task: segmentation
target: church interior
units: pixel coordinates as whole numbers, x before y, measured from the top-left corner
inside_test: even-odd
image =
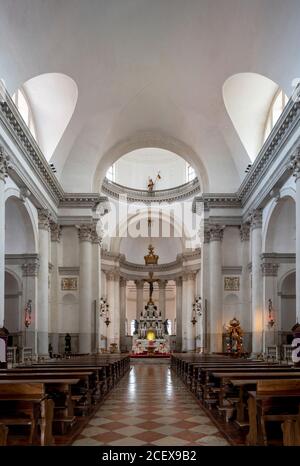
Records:
[[[110,0],[15,0],[1,0],[0,26],[0,445],[149,446],[300,446],[300,151],[300,4],[299,0]]]

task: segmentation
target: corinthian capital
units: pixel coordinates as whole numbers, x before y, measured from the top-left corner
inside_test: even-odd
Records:
[[[8,169],[10,168],[9,163],[9,157],[4,151],[3,147],[0,146],[0,181],[5,181],[5,179],[8,175]]]
[[[212,226],[211,226],[209,231],[210,233],[210,241],[222,241],[225,227],[223,226],[218,225],[214,225]]]
[[[293,172],[293,176],[296,178],[296,182],[300,177],[300,147],[296,149],[295,153],[291,156],[290,163],[290,168],[291,168]]]
[[[251,229],[262,228],[262,210],[260,209],[255,209],[251,212],[250,217],[251,225]]]
[[[39,229],[48,230],[50,225],[50,214],[48,210],[46,209],[41,209],[38,209],[38,225]]]
[[[92,241],[92,237],[93,227],[91,224],[81,224],[78,230],[79,241],[87,241],[91,242]]]
[[[58,224],[52,221],[50,221],[51,240],[53,242],[58,242],[60,241],[61,233],[61,226]]]
[[[243,223],[240,227],[240,237],[242,242],[249,241],[250,239],[250,225],[247,221],[246,223]]]

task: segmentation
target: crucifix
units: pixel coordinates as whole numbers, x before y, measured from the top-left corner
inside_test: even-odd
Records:
[[[150,288],[149,291],[149,299],[148,304],[154,304],[154,303],[152,299],[153,292],[154,288],[154,282],[158,282],[161,280],[157,279],[154,279],[153,276],[153,272],[149,272],[149,279],[145,279],[144,281],[148,283],[149,283]]]

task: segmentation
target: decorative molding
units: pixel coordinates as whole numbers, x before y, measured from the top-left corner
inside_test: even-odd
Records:
[[[1,145],[0,147],[0,181],[6,182],[5,181],[5,180],[8,175],[8,171],[10,167],[9,160],[10,160],[8,155],[5,152],[3,147]]]
[[[188,280],[194,281],[196,277],[196,273],[191,271],[184,271],[182,274],[182,280],[185,281],[190,281]]]
[[[240,277],[233,277],[228,276],[224,277],[224,291],[240,291]]]
[[[250,223],[246,222],[240,226],[240,237],[242,242],[250,241]]]
[[[120,278],[120,287],[126,287],[127,283],[126,277],[125,279],[122,275]]]
[[[143,289],[144,287],[144,281],[142,280],[135,280],[136,289]]]
[[[23,277],[36,277],[38,276],[39,266],[39,259],[37,256],[34,260],[26,262],[22,264],[22,273]]]
[[[242,266],[223,266],[222,269],[222,274],[227,275],[241,275],[242,273]]]
[[[160,290],[165,290],[168,283],[168,280],[159,280],[158,285]]]
[[[180,276],[175,279],[176,285],[176,287],[178,287],[182,286],[182,281],[183,281],[181,276]]]
[[[61,290],[64,291],[77,291],[78,289],[78,278],[76,277],[65,277],[61,279]]]
[[[263,253],[260,255],[262,263],[263,262],[271,262],[279,264],[284,263],[293,263],[293,265],[296,261],[296,254],[294,253]]]
[[[61,234],[61,227],[60,225],[56,223],[51,220],[50,223],[51,241],[54,242],[60,242]]]
[[[125,196],[128,203],[142,203],[146,204],[163,202],[168,203],[172,203],[185,200],[190,198],[201,191],[199,180],[196,178],[189,182],[174,188],[154,191],[150,192],[146,190],[134,189],[127,187],[111,181],[106,178],[104,178],[101,191],[110,198],[119,199]]]
[[[278,273],[279,264],[275,263],[263,262],[261,265],[262,275],[266,277],[267,276],[275,277],[279,274]]]
[[[50,214],[48,210],[46,209],[40,208],[42,209],[37,209],[38,213],[38,225],[39,229],[46,230],[48,231],[50,226]]]
[[[276,123],[272,131],[262,147],[251,168],[242,183],[237,193],[238,197],[242,201],[242,205],[245,205],[273,163],[274,163],[284,144],[295,128],[299,127],[300,107],[300,103],[290,99]],[[291,168],[287,166],[283,168],[285,171]]]
[[[51,274],[54,269],[54,265],[52,263],[48,263],[48,273]]]
[[[217,241],[222,241],[224,232],[225,226],[217,225],[211,225],[209,229],[210,237],[210,242]]]
[[[297,182],[300,178],[300,147],[297,147],[297,148],[294,154],[293,153],[290,159],[290,167],[292,170],[293,175]]]
[[[198,205],[203,206],[205,211],[209,210],[213,208],[241,208],[241,201],[238,197],[236,193],[203,193],[202,195],[194,198],[192,206],[192,213],[199,213],[199,209]]]
[[[119,270],[112,270],[108,271],[104,271],[107,279],[109,281],[115,281],[119,280],[120,275]]]
[[[81,269],[77,266],[69,266],[65,267],[58,267],[58,271],[60,276],[62,275],[71,276],[79,276],[80,270]]]
[[[251,230],[257,229],[258,228],[262,228],[262,209],[254,209],[250,214],[249,219],[251,226]]]
[[[90,242],[92,241],[93,225],[91,224],[81,224],[78,229],[78,233],[79,241],[81,242],[86,241]]]
[[[104,215],[109,212],[109,205],[107,197],[97,193],[64,193],[63,197],[59,202],[59,208],[91,208],[94,212],[98,209],[100,205],[104,204],[102,212],[100,208],[100,215]]]

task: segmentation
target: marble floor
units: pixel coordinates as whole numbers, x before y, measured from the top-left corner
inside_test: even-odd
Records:
[[[86,445],[103,445],[134,446],[141,445],[174,446],[189,445],[218,446],[230,445],[215,425],[201,408],[183,384],[170,370],[168,364],[159,364],[151,363],[144,364],[140,362],[133,365],[130,371],[120,382],[101,406],[93,418],[76,439],[73,444],[79,446]]]

